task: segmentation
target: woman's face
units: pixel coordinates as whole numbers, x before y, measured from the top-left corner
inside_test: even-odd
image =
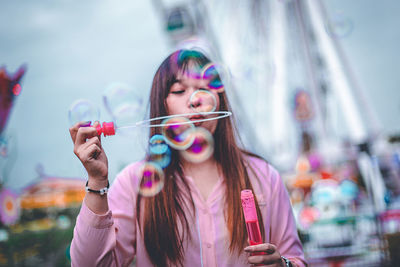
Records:
[[[193,113],[193,115],[185,116],[194,121],[206,118],[200,114],[195,115],[197,113],[201,112],[212,111],[211,103],[218,112],[220,103],[218,93],[217,93],[208,87],[208,81],[204,79],[199,78],[183,73],[177,75],[177,80],[171,87],[168,95],[166,99],[166,104],[168,115],[187,114]],[[209,121],[195,123],[195,126],[205,128],[213,134],[217,126],[217,120],[211,120]]]

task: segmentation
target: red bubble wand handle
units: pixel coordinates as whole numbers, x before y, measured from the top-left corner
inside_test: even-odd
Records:
[[[115,135],[115,126],[113,122],[103,122],[103,124],[98,124],[96,127],[97,132],[99,136],[100,136],[102,133],[104,137],[108,136]],[[88,122],[84,124],[79,125],[82,127],[88,127],[92,126],[91,123],[92,122]]]

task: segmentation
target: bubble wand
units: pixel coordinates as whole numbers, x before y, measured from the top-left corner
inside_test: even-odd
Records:
[[[106,137],[107,136],[115,135],[118,129],[124,129],[140,127],[160,127],[177,125],[181,125],[197,123],[213,120],[224,118],[232,115],[232,113],[228,111],[215,111],[211,112],[203,112],[182,114],[178,114],[154,118],[137,122],[132,125],[126,125],[118,127],[112,122],[104,122],[96,126],[96,128],[98,135],[102,134]],[[159,120],[163,120],[171,118],[177,118],[189,116],[193,116],[195,115],[219,115],[216,117],[199,119],[192,121],[188,119],[182,122],[174,122],[146,125],[148,123]],[[79,126],[83,127],[88,127],[92,126],[90,121]]]

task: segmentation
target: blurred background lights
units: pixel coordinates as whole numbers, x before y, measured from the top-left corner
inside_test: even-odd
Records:
[[[17,96],[21,93],[22,88],[20,84],[16,84],[13,88],[13,90],[12,90],[14,95]]]

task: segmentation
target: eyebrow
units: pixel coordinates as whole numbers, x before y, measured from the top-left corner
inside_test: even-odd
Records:
[[[177,78],[175,78],[172,83],[173,84],[178,83],[183,86],[187,86],[189,85],[185,84],[184,80]],[[209,86],[205,86],[203,87],[207,87]]]
[[[182,84],[182,80],[180,79],[175,78],[174,80],[173,78],[171,85],[172,85],[176,83]]]

